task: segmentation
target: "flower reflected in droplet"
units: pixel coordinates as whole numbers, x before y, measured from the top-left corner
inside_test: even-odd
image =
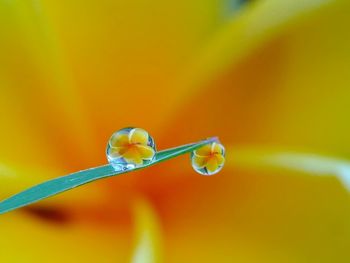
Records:
[[[107,148],[107,157],[112,166],[119,170],[120,169],[125,169],[137,167],[150,162],[154,158],[155,154],[155,146],[153,138],[145,130],[138,128],[125,128],[114,133],[110,139]]]
[[[215,142],[207,144],[196,150],[191,154],[192,164],[193,168],[199,173],[205,175],[212,175],[220,171],[224,165],[225,159],[225,150],[222,144]]]

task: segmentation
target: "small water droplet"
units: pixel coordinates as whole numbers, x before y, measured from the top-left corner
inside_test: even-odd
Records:
[[[130,170],[139,167],[143,166],[152,162],[155,156],[156,148],[154,140],[148,133],[148,132],[140,128],[128,127],[115,132],[111,137],[108,142],[106,152],[107,158],[109,162],[113,167],[117,171]]]
[[[219,172],[223,168],[225,160],[225,149],[223,145],[216,141],[215,142],[211,142],[199,148],[191,153],[191,160],[193,169],[197,172],[203,175],[213,175]]]

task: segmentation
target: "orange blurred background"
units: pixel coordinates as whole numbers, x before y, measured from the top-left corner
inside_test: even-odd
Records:
[[[218,136],[227,149],[226,165],[219,174],[209,177],[200,176],[192,170],[188,156],[182,156],[143,170],[93,183],[21,209],[0,216],[0,262],[131,262],[135,263],[224,262],[270,263],[349,262],[350,228],[350,126],[349,122],[350,76],[350,2],[345,0],[266,0],[244,1],[240,0],[146,1],[96,1],[0,0],[0,198],[4,198],[37,183],[72,172],[106,163],[105,150],[107,140],[114,131],[127,126],[144,127],[155,139],[158,150],[200,140],[210,136]]]

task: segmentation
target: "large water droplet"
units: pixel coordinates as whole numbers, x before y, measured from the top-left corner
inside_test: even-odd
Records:
[[[211,142],[199,148],[191,153],[191,160],[193,169],[197,172],[203,175],[212,175],[217,173],[223,168],[225,160],[225,149],[223,145],[215,141],[216,142]]]
[[[108,161],[113,166],[116,171],[128,170],[143,166],[147,164],[151,163],[155,156],[156,151],[156,147],[153,139],[148,133],[148,132],[140,128],[129,127],[120,130],[114,133],[109,140],[107,146],[106,153]]]

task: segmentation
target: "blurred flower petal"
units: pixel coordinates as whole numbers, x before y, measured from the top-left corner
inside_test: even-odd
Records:
[[[54,263],[67,262],[102,262],[106,263],[119,262],[127,262],[129,247],[128,236],[120,229],[109,229],[93,228],[82,224],[78,225],[70,222],[51,222],[18,212],[14,212],[1,216],[0,232],[2,236],[0,243],[1,250],[0,257],[0,262],[50,262]]]
[[[167,170],[167,177],[176,177],[179,187],[175,187],[171,184],[162,186],[165,190],[157,201],[164,224],[164,231],[167,235],[165,250],[169,256],[169,262],[285,262],[328,262],[350,260],[346,245],[349,241],[350,225],[349,195],[334,176],[311,176],[298,170],[273,169],[267,164],[263,164],[266,168],[257,165],[255,161],[260,154],[244,154],[244,148],[240,149],[231,145],[227,149],[227,163],[220,173],[209,180],[204,180],[196,175],[190,176],[188,171]],[[186,179],[181,179],[180,173],[187,175]],[[179,164],[185,165],[187,160]]]
[[[195,58],[190,68],[185,68],[183,77],[180,85],[184,85],[199,88],[208,81],[220,74],[227,67],[237,63],[245,56],[250,53],[255,49],[280,34],[291,26],[295,26],[300,23],[304,22],[303,17],[305,14],[325,11],[326,6],[331,4],[338,5],[337,1],[331,0],[298,1],[290,0],[281,1],[279,0],[264,0],[258,1],[243,8],[238,16],[233,16],[232,21],[223,26],[202,49],[198,57]]]
[[[172,3],[170,8],[166,2],[157,0],[149,2],[141,1],[103,1],[98,4],[81,1],[47,1],[42,3],[42,11],[47,15],[51,31],[54,35],[62,51],[61,58],[68,63],[74,86],[83,101],[88,116],[98,137],[94,138],[97,143],[102,143],[105,137],[118,127],[122,127],[127,123],[136,123],[140,127],[156,127],[162,125],[173,105],[177,103],[179,90],[172,89],[173,80],[201,43],[205,39],[221,25],[221,18],[217,8],[224,1],[204,0],[187,1],[182,0]],[[186,88],[181,93],[186,97]],[[156,93],[160,99],[153,99]],[[134,107],[141,104],[143,107]]]
[[[181,134],[176,134],[175,140],[182,141],[188,138],[193,138],[218,133],[223,143],[276,144],[304,147],[316,152],[323,150],[347,157],[350,144],[349,137],[350,127],[347,123],[349,90],[350,78],[346,71],[350,66],[350,40],[347,35],[349,20],[345,10],[350,10],[349,1],[307,1],[302,3],[298,1],[258,1],[232,21],[232,28],[223,31],[223,37],[218,36],[203,54],[203,59],[199,59],[198,67],[184,69],[194,76],[185,75],[183,84],[192,92],[183,104],[178,106],[172,126],[164,130],[164,142],[173,126],[186,127]],[[281,15],[288,13],[285,21],[281,24],[268,23],[269,17],[274,21],[273,11]],[[194,106],[209,100],[220,103],[220,107],[202,108]],[[264,30],[251,30],[251,28],[262,28],[265,22],[269,24]],[[267,3],[276,4],[276,8],[266,8]],[[303,9],[296,7],[304,4],[310,7]]]
[[[0,43],[0,54],[2,58],[1,79],[6,85],[2,86],[2,92],[5,97],[9,97],[13,102],[9,108],[3,106],[2,111],[13,118],[19,117],[18,122],[23,122],[28,128],[23,130],[33,131],[33,138],[39,137],[39,142],[45,145],[42,150],[50,151],[50,155],[56,157],[56,166],[59,159],[67,164],[71,160],[78,156],[81,162],[87,162],[92,159],[96,148],[91,132],[92,128],[88,123],[81,101],[81,96],[78,94],[55,34],[52,29],[40,1],[1,1],[0,6],[2,21],[0,28],[3,33]],[[40,162],[39,156],[33,152],[28,159],[36,157],[36,162]],[[9,154],[14,150],[10,147],[5,147]],[[27,147],[29,152],[40,147]],[[12,116],[13,109],[21,114]],[[61,141],[54,148],[51,143]],[[11,127],[5,127],[5,131],[12,131]],[[17,141],[12,141],[12,145],[16,146]],[[67,152],[67,143],[71,148]],[[13,127],[14,133],[17,127]],[[24,158],[23,162],[28,161]]]
[[[337,176],[339,180],[343,183],[344,187],[350,191],[350,161],[320,155],[312,153],[307,153],[290,151],[276,150],[270,148],[240,147],[242,148],[232,148],[230,152],[231,153],[229,165],[232,166],[243,167],[247,169],[265,168],[270,169],[277,168],[288,169],[299,172],[307,173],[313,175],[329,176],[332,175]]]
[[[145,200],[139,200],[135,201],[135,205],[134,209],[135,215],[135,237],[136,237],[134,250],[131,262],[134,263],[155,263],[162,262],[162,239],[159,219],[153,207]]]

